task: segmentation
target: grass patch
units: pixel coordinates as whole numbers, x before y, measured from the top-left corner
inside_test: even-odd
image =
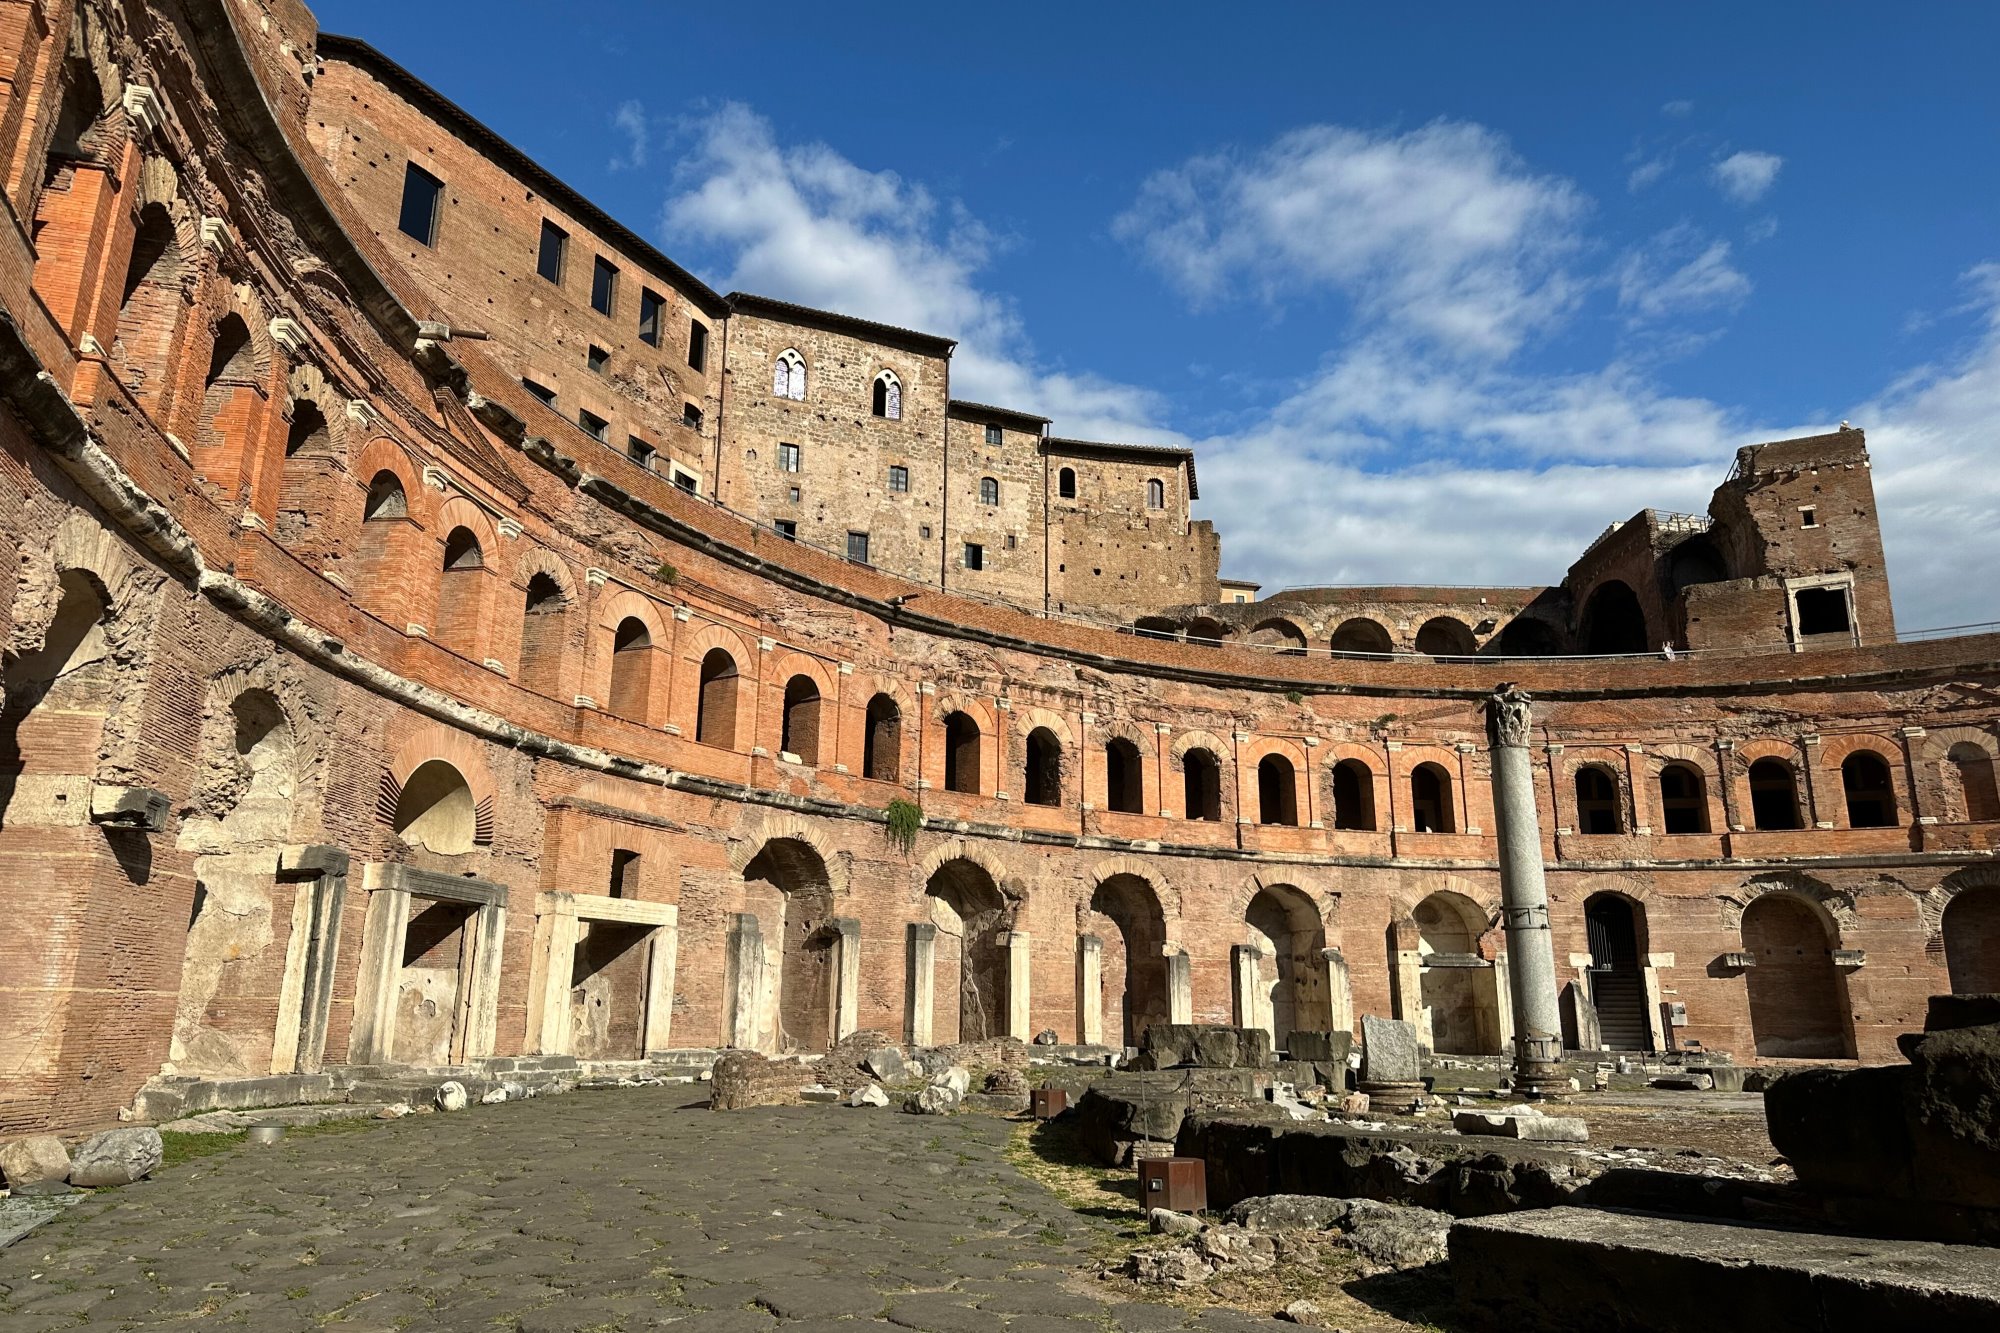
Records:
[[[223,1152],[243,1142],[246,1134],[242,1131],[227,1133],[197,1133],[161,1131],[163,1149],[163,1168],[170,1168]]]

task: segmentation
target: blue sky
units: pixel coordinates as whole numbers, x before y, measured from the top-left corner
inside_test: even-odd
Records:
[[[720,289],[738,287],[961,337],[953,391],[1054,416],[1059,432],[1196,445],[1208,517],[1223,531],[1225,572],[1279,585],[1353,581],[1553,582],[1603,525],[1645,506],[1700,510],[1739,444],[1851,421],[1868,429],[1902,628],[2000,618],[1989,572],[2000,557],[2000,94],[2000,9],[1986,6],[1241,6],[813,7],[322,2],[321,26],[372,41]]]

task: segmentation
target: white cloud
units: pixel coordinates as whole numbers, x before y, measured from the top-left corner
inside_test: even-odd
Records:
[[[1765,152],[1742,150],[1718,160],[1711,169],[1711,176],[1718,189],[1728,198],[1740,204],[1751,204],[1760,199],[1773,185],[1783,164],[1781,156]]]
[[[1133,245],[1196,303],[1213,303],[1245,289],[1269,301],[1315,287],[1349,297],[1363,321],[1415,335],[1453,353],[1502,358],[1571,310],[1581,293],[1566,269],[1588,201],[1569,181],[1532,173],[1500,136],[1479,125],[1441,121],[1403,134],[1372,134],[1335,126],[1314,126],[1290,132],[1251,157],[1212,154],[1150,176],[1132,208],[1114,222],[1114,234]]]
[[[1746,299],[1753,287],[1748,277],[1730,262],[1731,246],[1726,240],[1706,242],[1695,229],[1684,224],[1659,234],[1646,246],[1627,254],[1616,273],[1619,306],[1636,321],[1642,322],[1719,309],[1733,308]]]
[[[644,104],[637,100],[627,100],[619,105],[610,118],[612,126],[627,137],[627,148],[624,153],[615,155],[609,161],[608,168],[613,171],[642,168],[647,165],[650,147],[650,127]]]
[[[1660,109],[1662,114],[1674,118],[1684,118],[1693,113],[1694,104],[1691,100],[1677,99],[1664,103]]]
[[[1629,173],[1627,180],[1628,192],[1639,193],[1659,181],[1669,169],[1669,161],[1664,158],[1654,158],[1642,162]]]

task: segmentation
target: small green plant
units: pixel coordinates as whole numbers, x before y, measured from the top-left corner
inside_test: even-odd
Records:
[[[1302,703],[1304,697],[1302,693],[1296,690],[1287,691],[1285,697],[1288,702],[1295,705]]]
[[[662,560],[655,571],[655,577],[660,581],[670,586],[678,583],[679,573],[675,566],[668,562]]]
[[[923,814],[921,808],[913,802],[899,798],[890,800],[885,810],[885,837],[906,856],[913,850],[916,837],[923,824]]]

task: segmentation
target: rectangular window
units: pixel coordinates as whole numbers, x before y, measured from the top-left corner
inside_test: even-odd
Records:
[[[701,431],[703,424],[703,414],[700,408],[692,403],[684,403],[683,423],[687,428],[697,432]]]
[[[788,498],[790,503],[797,504],[801,502],[802,496],[801,488],[797,486],[791,486],[789,489]]]
[[[593,345],[588,348],[587,355],[587,368],[594,373],[605,374],[608,366],[609,354],[605,349]]]
[[[1001,426],[988,423],[985,427],[985,443],[990,446],[1000,446],[1003,442],[1003,435]]]
[[[774,525],[780,536],[788,540],[797,540],[797,525],[796,520],[780,519],[775,521]]]
[[[563,277],[568,235],[559,227],[546,219],[542,222],[537,266],[539,275],[549,282],[560,285]]]
[[[533,396],[546,405],[553,406],[556,399],[556,391],[535,381],[524,377],[521,382],[524,388]]]
[[[399,222],[399,229],[426,246],[434,246],[436,242],[439,208],[443,187],[442,181],[412,162],[407,164]]]
[[[600,441],[605,441],[609,422],[586,409],[578,409],[578,423],[584,431]]]
[[[618,268],[600,255],[594,263],[591,302],[593,309],[602,314],[609,316],[614,310],[618,273]]]
[[[931,539],[933,534],[932,527],[930,524],[920,524],[920,539],[927,541]]]
[[[1816,513],[1816,508],[1801,506],[1799,510],[1802,528],[1809,529],[1819,526]]]
[[[638,335],[643,342],[656,347],[660,345],[663,298],[649,288],[642,288]]]
[[[980,543],[964,543],[963,556],[963,563],[965,568],[969,570],[983,570],[983,547]]]
[[[778,464],[780,472],[795,473],[801,472],[801,447],[795,444],[781,443],[778,447]]]
[[[1007,534],[1005,541],[1006,549],[1011,550],[1017,549],[1017,539],[1015,534]]]
[[[704,371],[708,341],[708,329],[698,321],[690,321],[688,353],[688,365],[698,372]]]
[[[902,465],[891,465],[888,470],[888,490],[895,493],[906,493],[909,489],[909,472],[907,467]]]
[[[640,854],[626,849],[613,849],[608,888],[608,896],[614,898],[637,898],[639,894],[640,868]]]
[[[628,436],[627,454],[630,459],[641,466],[651,470],[655,467],[656,450],[648,443],[635,436]]]
[[[851,561],[866,565],[869,557],[869,535],[864,532],[849,531],[847,535],[847,558]]]
[[[674,485],[690,494],[700,494],[700,480],[698,475],[682,468],[677,465],[672,465],[671,476]]]

